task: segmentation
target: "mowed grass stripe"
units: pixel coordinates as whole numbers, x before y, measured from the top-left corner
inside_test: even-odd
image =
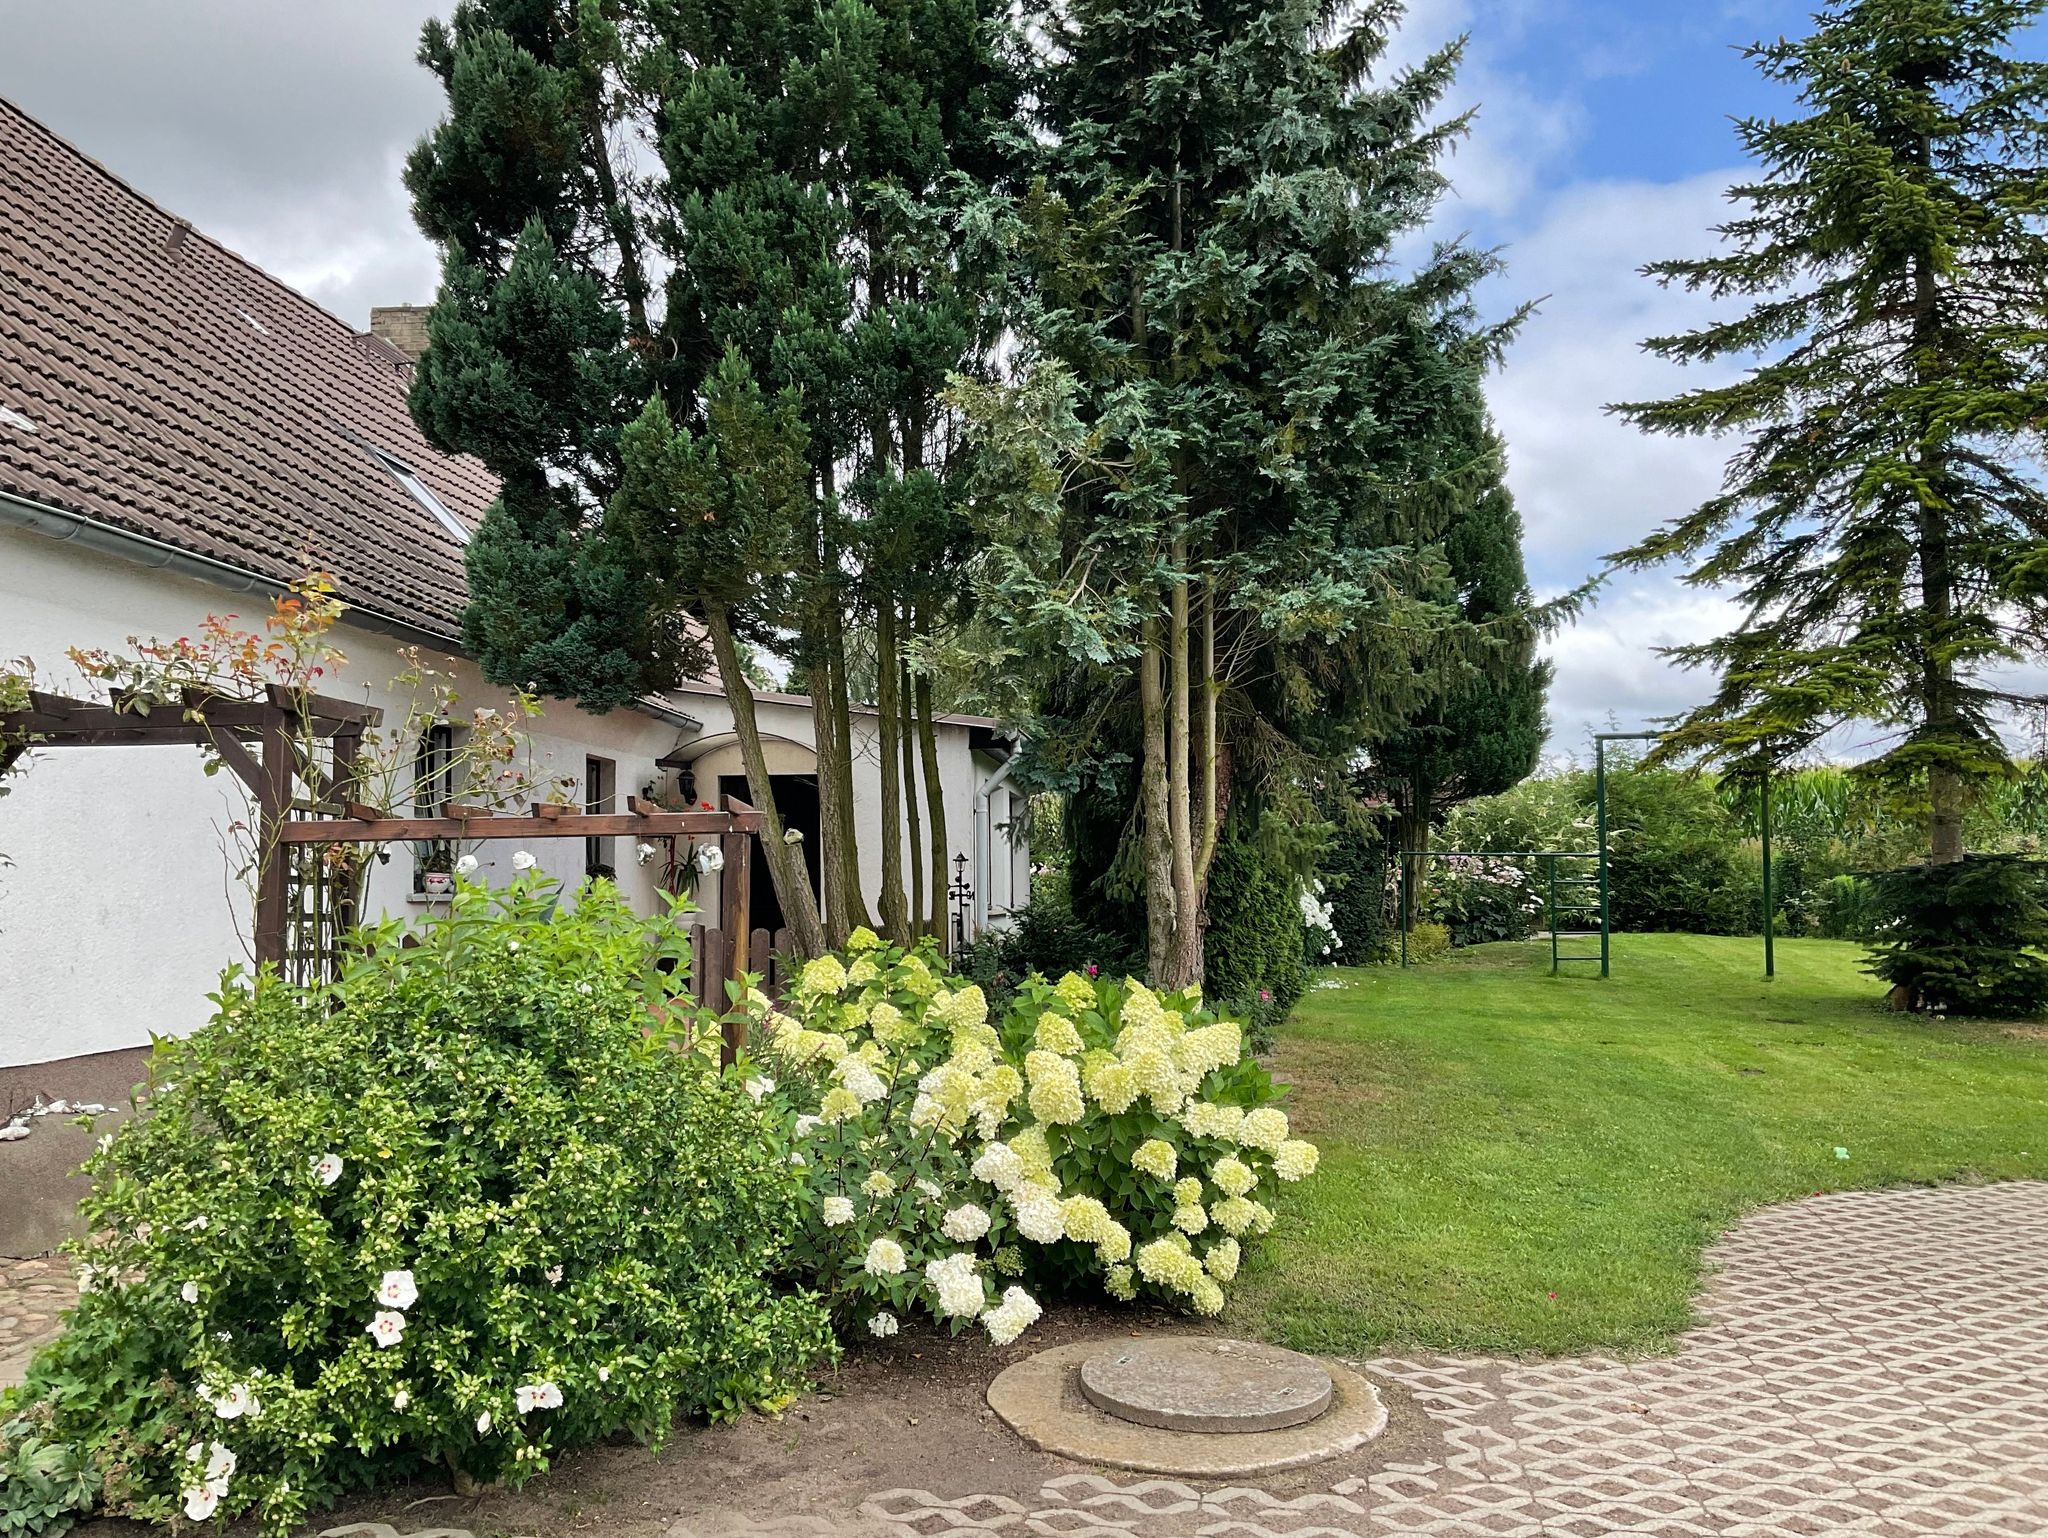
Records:
[[[1584,965],[1552,979],[1546,945],[1496,945],[1460,952],[1430,967],[1336,970],[1341,988],[1312,990],[1280,1039],[1276,1068],[1293,1086],[1288,1112],[1324,1154],[1318,1176],[1290,1192],[1283,1220],[1235,1291],[1235,1327],[1297,1348],[1352,1355],[1402,1349],[1512,1353],[1663,1350],[1689,1321],[1704,1247],[1746,1210],[1818,1191],[1944,1181],[2048,1177],[2048,1033],[2037,1025],[1942,1021],[1888,1014],[1854,944],[1781,941],[1777,980],[1762,981],[1760,941],[1684,935],[1615,937],[1614,976],[1603,983]]]

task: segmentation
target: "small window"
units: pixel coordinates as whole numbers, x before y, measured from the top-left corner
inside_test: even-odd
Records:
[[[588,755],[584,774],[584,811],[595,816],[614,812],[616,766],[611,760]],[[590,836],[586,838],[585,873],[587,878],[603,877],[617,879],[613,855],[614,841],[610,836]]]
[[[409,495],[434,517],[458,541],[466,544],[471,539],[472,529],[451,512],[412,468],[394,456],[374,447],[369,450],[377,461]]]
[[[417,743],[412,769],[413,777],[412,793],[415,815],[422,817],[441,817],[454,793],[453,727],[445,722],[428,727]],[[414,843],[413,889],[415,893],[425,892],[428,872],[452,872],[456,846],[447,840],[422,840]]]

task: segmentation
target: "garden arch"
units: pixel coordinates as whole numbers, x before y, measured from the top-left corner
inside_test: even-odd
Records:
[[[378,707],[269,686],[261,698],[245,700],[187,691],[180,704],[148,704],[120,692],[104,703],[29,690],[27,707],[0,714],[0,776],[32,749],[189,744],[213,751],[247,787],[257,814],[253,949],[255,961],[303,983],[324,976],[336,957],[338,937],[355,922],[353,889],[328,881],[324,851],[333,846],[444,839],[470,841],[627,835],[638,838],[716,836],[728,875],[721,882],[721,924],[692,949],[698,998],[724,1018],[722,1056],[729,1064],[744,1041],[746,1017],[724,1008],[725,984],[749,971],[757,939],[747,925],[752,844],[762,825],[761,813],[729,796],[720,810],[671,811],[632,795],[627,812],[594,814],[537,801],[521,816],[450,802],[437,817],[401,817],[347,798],[364,733],[383,719]]]

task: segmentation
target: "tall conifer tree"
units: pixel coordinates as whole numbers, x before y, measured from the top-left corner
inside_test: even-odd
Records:
[[[1505,447],[1489,428],[1477,432],[1474,452],[1486,469],[1477,491],[1454,505],[1441,535],[1449,600],[1482,640],[1476,654],[1457,658],[1439,672],[1428,699],[1389,732],[1368,742],[1369,781],[1390,798],[1396,813],[1394,835],[1398,849],[1427,850],[1435,818],[1459,802],[1508,790],[1536,769],[1545,736],[1545,699],[1551,675],[1550,665],[1537,657],[1538,626],[1523,559],[1521,521],[1505,479]]]
[[[1665,283],[1754,304],[1743,315],[1647,345],[1682,362],[1763,356],[1739,383],[1617,409],[1655,432],[1746,434],[1720,494],[1616,558],[1629,567],[1689,561],[1688,581],[1734,590],[1745,616],[1730,634],[1674,652],[1683,661],[1720,670],[1717,695],[1682,721],[1660,752],[1699,751],[1740,766],[1785,754],[1849,719],[1896,727],[1890,749],[1858,769],[1923,811],[1932,863],[1960,860],[1968,794],[2010,767],[1994,719],[2001,706],[2039,702],[1996,683],[1992,670],[2037,652],[2048,638],[2048,501],[2041,478],[2048,410],[2048,66],[2015,57],[2014,46],[2048,0],[1853,0],[1818,11],[1812,35],[1749,50],[1764,75],[1797,90],[1803,116],[1742,121],[1741,138],[1763,174],[1731,194],[1742,210],[1725,228],[1727,253],[1650,268]]]
[[[1382,3],[1345,16],[1304,0],[1077,0],[1033,12],[1047,51],[1037,85],[1046,173],[1022,208],[1024,383],[973,398],[990,451],[981,591],[1008,645],[1060,660],[1062,696],[1081,703],[1081,735],[1126,724],[1138,758],[1135,846],[1153,981],[1171,988],[1201,979],[1203,890],[1232,794],[1301,782],[1302,755],[1342,757],[1416,701],[1422,655],[1460,644],[1456,614],[1433,593],[1442,561],[1416,532],[1439,521],[1426,504],[1460,493],[1459,456],[1445,452],[1457,409],[1510,329],[1474,326],[1468,296],[1490,259],[1456,247],[1440,251],[1411,277],[1388,270],[1394,238],[1424,222],[1445,185],[1437,163],[1464,122],[1430,123],[1457,66],[1455,47],[1387,85],[1370,78],[1400,7]]]
[[[466,636],[486,673],[606,709],[715,664],[734,711],[753,798],[768,818],[767,856],[799,949],[810,953],[866,918],[852,804],[854,739],[845,637],[861,603],[862,498],[846,493],[864,458],[893,467],[926,450],[936,414],[917,415],[976,334],[912,308],[893,352],[875,317],[948,286],[944,251],[906,237],[896,212],[937,196],[954,173],[953,148],[982,153],[986,116],[1002,113],[988,8],[973,0],[760,0],[725,8],[661,0],[462,0],[447,23],[429,23],[420,55],[448,89],[448,117],[415,151],[406,171],[420,227],[444,247],[446,273],[412,396],[415,414],[438,445],[480,455],[506,485],[472,546]],[[823,924],[798,855],[784,844],[743,663],[750,647],[791,652],[813,682],[822,830]],[[862,370],[879,353],[904,376],[880,405]],[[684,512],[720,523],[714,532],[683,527]]]

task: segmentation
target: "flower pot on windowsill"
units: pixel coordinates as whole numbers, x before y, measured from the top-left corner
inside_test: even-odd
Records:
[[[450,871],[428,871],[422,873],[422,889],[429,898],[445,897],[451,894],[454,886],[454,876]]]

